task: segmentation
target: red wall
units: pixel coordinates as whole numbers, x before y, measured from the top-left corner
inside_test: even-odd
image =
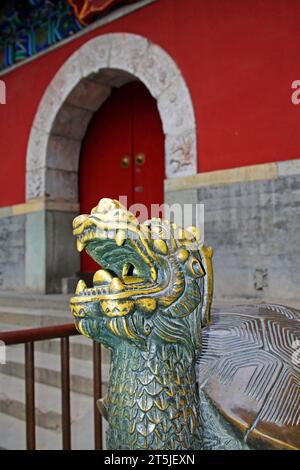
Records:
[[[4,206],[23,202],[25,198],[25,164],[26,150],[30,129],[38,104],[45,89],[58,69],[72,52],[84,42],[94,36],[110,32],[129,32],[144,35],[165,49],[174,58],[186,79],[195,107],[198,135],[199,171],[208,171],[252,164],[300,157],[300,107],[291,103],[291,82],[299,78],[300,48],[300,0],[190,0],[186,1],[160,0],[138,11],[75,40],[3,76],[7,89],[7,105],[0,105],[0,153],[1,161],[0,184],[0,205]]]

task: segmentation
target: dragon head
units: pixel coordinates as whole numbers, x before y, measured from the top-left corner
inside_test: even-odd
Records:
[[[199,230],[194,227],[184,229],[166,220],[152,219],[140,224],[136,217],[122,206],[118,201],[105,198],[92,210],[90,215],[81,215],[75,218],[73,224],[73,232],[77,239],[77,247],[79,251],[85,250],[101,267],[93,276],[93,287],[88,288],[82,279],[78,283],[75,295],[70,301],[71,309],[77,329],[83,334],[102,343],[112,349],[117,348],[120,340],[130,342],[142,349],[146,349],[150,338],[156,342],[192,342],[197,351],[200,347],[201,326],[209,321],[209,315],[212,292],[211,248],[204,247],[200,240]]]

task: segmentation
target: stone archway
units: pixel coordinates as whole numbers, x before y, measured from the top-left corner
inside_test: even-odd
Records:
[[[112,87],[121,85],[132,80],[141,80],[156,99],[165,135],[166,176],[170,177],[194,174],[197,168],[195,118],[191,98],[182,74],[173,60],[163,49],[138,35],[118,33],[100,36],[90,40],[73,53],[56,74],[43,95],[34,120],[27,149],[26,186],[26,196],[27,200],[48,195],[51,199],[62,198],[69,201],[77,201],[76,187],[78,164],[81,142],[93,113],[97,110],[108,96]]]
[[[112,88],[117,87],[134,80],[141,80],[156,100],[165,136],[165,157],[166,177],[171,178],[197,173],[197,160],[195,118],[192,101],[184,79],[178,67],[166,51],[141,36],[125,33],[115,33],[96,37],[87,42],[71,55],[58,71],[47,88],[41,100],[36,113],[28,142],[26,166],[26,200],[30,201],[41,198],[50,201],[56,201],[64,205],[66,214],[55,214],[54,210],[45,210],[37,221],[38,214],[27,217],[26,234],[26,282],[28,289],[43,292],[60,291],[56,281],[78,271],[79,262],[71,251],[66,248],[63,252],[65,259],[61,263],[61,253],[53,253],[60,240],[69,240],[70,234],[69,220],[74,214],[74,204],[78,203],[78,171],[81,143],[91,118],[110,94]],[[40,225],[42,232],[38,242],[35,235],[37,222]],[[30,237],[35,237],[33,248],[29,247],[33,242]],[[74,261],[69,259],[73,255]]]

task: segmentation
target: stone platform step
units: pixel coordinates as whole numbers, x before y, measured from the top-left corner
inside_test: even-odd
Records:
[[[61,449],[61,396],[60,373],[60,339],[35,342],[35,379],[36,401],[37,447],[41,449]],[[94,443],[93,406],[92,341],[81,335],[70,337],[70,370],[71,392],[72,444],[73,449],[93,449]],[[6,351],[6,364],[0,366],[0,447],[10,449],[25,449],[25,392],[24,369],[24,344],[7,346]],[[24,294],[0,294],[0,331],[10,331],[72,322],[72,318],[69,308],[69,296],[56,295],[48,296],[23,295]],[[109,355],[108,351],[102,348],[103,356],[102,362],[103,396],[107,390]]]
[[[24,403],[25,391],[25,385],[24,380],[17,378],[8,376],[4,374],[0,374],[0,447],[6,449],[25,449],[26,445],[25,420],[25,407]],[[36,423],[36,435],[37,449],[62,449],[61,402],[61,393],[58,388],[42,384],[36,383],[35,387]],[[71,401],[71,433],[72,449],[94,449],[94,417],[93,400],[91,396],[72,392],[70,397]],[[103,422],[104,434],[107,423]]]
[[[0,421],[1,425],[0,430],[0,448],[10,450],[22,450],[26,449],[26,434],[25,423],[24,421],[0,412]],[[93,420],[93,415],[90,409],[83,418],[71,425],[71,448],[75,450],[90,450],[94,449]],[[62,450],[62,436],[61,432],[43,428],[39,426],[36,426],[36,450]]]
[[[53,325],[73,322],[73,318],[70,313],[68,302],[65,305],[63,300],[60,304],[60,308],[50,308],[44,299],[44,303],[43,307],[38,306],[33,302],[31,306],[10,305],[2,304],[3,296],[0,295],[0,331],[13,331],[18,329],[22,329]],[[92,341],[81,335],[70,337],[70,349],[71,357],[79,359],[88,360],[92,358]],[[46,352],[57,355],[60,351],[60,345],[59,340],[48,340],[34,343],[37,351]],[[104,363],[109,361],[109,354],[106,350],[102,350]],[[64,296],[55,295],[59,299]],[[43,296],[48,298],[49,296]]]
[[[35,353],[35,379],[37,383],[48,385],[59,388],[61,387],[61,378],[60,357],[58,355],[37,351]],[[70,357],[70,381],[71,391],[93,396],[93,378],[92,361],[78,359]],[[6,364],[0,365],[0,373],[5,375],[23,379],[25,378],[24,356],[24,349],[23,345],[15,345],[7,347],[6,354]],[[102,384],[104,392],[107,388],[109,373],[109,365],[104,363],[102,366]]]
[[[36,424],[43,428],[61,432],[61,393],[58,388],[36,382],[35,388]],[[12,416],[21,420],[25,420],[25,406],[24,402],[25,392],[25,383],[22,379],[10,376],[4,374],[0,374],[0,412],[7,415]],[[72,392],[70,396],[71,402],[71,412],[72,422],[76,422],[83,418],[87,412],[93,411],[93,401],[92,397]]]
[[[31,297],[27,295],[17,295],[15,300],[9,296],[3,296],[3,293],[0,297],[0,331],[7,331],[53,325],[56,324],[71,323],[73,319],[70,313],[68,301],[68,297],[63,295],[43,296],[38,296],[37,302],[33,301]],[[92,357],[92,341],[80,335],[70,338],[70,355],[76,359],[90,360]],[[34,343],[37,351],[46,352],[52,354],[60,354],[60,344],[59,340],[49,340]],[[104,364],[109,362],[109,352],[102,347],[102,355]],[[25,305],[20,306],[20,302],[25,297]],[[53,296],[54,300],[54,305],[50,300],[50,304],[47,303]]]
[[[0,305],[5,306],[3,305],[14,307],[25,307],[37,309],[39,308],[44,309],[55,309],[69,311],[69,300],[72,295],[54,294],[49,294],[45,295],[30,293],[21,293],[6,291],[0,291]]]
[[[3,326],[7,324],[26,327],[36,327],[52,325],[54,324],[71,323],[73,319],[69,311],[70,310],[46,309],[25,307],[1,305],[0,303],[0,325]]]
[[[13,450],[24,450],[26,447],[26,434],[25,423],[24,421],[0,412],[0,421],[1,425],[0,430],[0,445],[2,449]],[[36,447],[40,450],[46,450],[48,449],[57,450],[61,449],[61,434],[55,431],[53,431],[36,426]]]
[[[70,356],[76,359],[88,360],[92,360],[92,344],[91,340],[81,335],[70,337]],[[53,339],[49,340],[39,341],[35,342],[35,351],[53,354],[60,354],[60,339]],[[0,323],[0,331],[13,331],[30,328],[34,327],[39,325],[33,325],[29,324],[28,326],[6,323]],[[107,350],[102,350],[103,356],[107,358],[107,361],[109,361],[109,354]]]

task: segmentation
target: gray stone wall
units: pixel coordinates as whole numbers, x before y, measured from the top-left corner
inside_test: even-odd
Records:
[[[80,270],[80,256],[76,248],[76,239],[73,235],[72,230],[72,220],[78,215],[77,213],[56,211],[47,211],[47,227],[46,238],[47,242],[46,257],[47,263],[46,286],[46,291],[50,293],[53,292],[61,292],[62,286],[62,278],[75,276]]]
[[[59,293],[62,288],[62,278],[74,276],[80,269],[80,258],[76,248],[76,241],[72,234],[72,220],[78,214],[74,212],[50,211],[39,211],[26,214],[6,217],[0,217],[0,290],[15,290],[20,292]]]
[[[205,244],[214,247],[215,295],[216,300],[255,299],[259,301],[283,302],[300,307],[300,175],[292,174],[279,176],[266,180],[246,181],[238,183],[216,184],[204,185],[194,189],[167,191],[165,197],[166,202],[170,204],[204,204],[204,234]],[[75,247],[75,239],[72,235],[71,223],[77,212],[53,211],[32,212],[26,215],[4,216],[0,218],[0,290],[8,290],[46,292],[60,292],[62,278],[72,276],[80,269],[79,256]]]
[[[205,244],[210,245],[214,248],[215,299],[255,299],[263,301],[285,302],[300,303],[300,179],[300,175],[291,175],[263,181],[248,181],[231,184],[205,186],[193,189],[166,192],[166,202],[184,204],[192,202],[204,204]]]
[[[4,217],[0,218],[0,290],[17,290],[21,291],[25,290],[25,218],[24,214],[19,216],[9,217]]]
[[[76,240],[72,233],[72,221],[77,214],[76,212],[53,211],[52,210],[35,212],[27,215],[26,226],[26,249],[25,253],[26,275],[26,291],[42,293],[60,293],[62,288],[62,278],[74,276],[80,269],[80,258],[76,248]]]

